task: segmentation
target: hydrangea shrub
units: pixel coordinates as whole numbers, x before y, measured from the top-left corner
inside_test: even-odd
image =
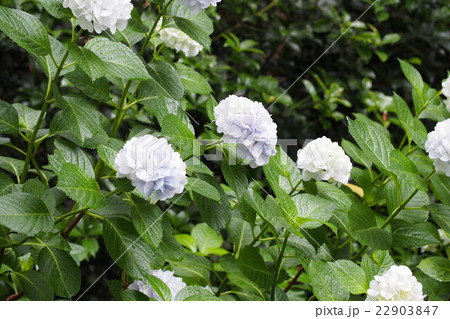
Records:
[[[333,141],[324,135],[301,146],[277,137],[277,118],[271,115],[271,106],[247,98],[236,92],[217,102],[208,80],[195,70],[195,64],[210,53],[213,21],[207,13],[222,1],[155,0],[137,8],[131,1],[41,0],[44,17],[51,16],[65,26],[64,32],[49,31],[44,21],[20,9],[0,5],[0,32],[27,52],[46,81],[44,93],[40,100],[0,101],[0,296],[10,300],[83,300],[95,285],[107,285],[111,296],[118,300],[425,300],[446,300],[449,294],[450,266],[448,245],[450,196],[450,132],[448,103],[450,80],[444,79],[442,88],[431,88],[411,64],[400,59],[399,66],[411,88],[411,96],[388,96],[383,116],[374,120],[359,112],[346,119],[351,140]],[[100,263],[101,271],[86,279],[80,267]],[[292,131],[292,140],[306,140]],[[290,158],[292,148],[297,152],[297,158]],[[402,254],[415,258],[398,258]],[[102,279],[109,270],[108,281]]]

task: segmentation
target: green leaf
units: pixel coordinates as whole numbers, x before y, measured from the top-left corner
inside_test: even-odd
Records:
[[[172,16],[175,16],[174,19],[175,22],[178,27],[191,38],[200,44],[208,50],[209,50],[211,42],[209,36],[214,30],[213,26],[212,21],[203,11],[195,15],[189,12],[188,7],[177,4],[179,3],[174,2],[169,10]]]
[[[344,289],[340,283],[336,278],[333,272],[333,268],[328,264],[322,261],[311,261],[309,266],[308,274],[311,280],[313,291],[315,295],[319,301],[344,301],[349,299],[349,293]]]
[[[11,178],[7,174],[0,172],[0,196],[16,192],[20,192],[20,190],[19,185],[14,183]]]
[[[18,126],[19,122],[18,118],[18,114],[15,108],[7,102],[0,100],[0,133],[15,133],[17,132],[19,128]]]
[[[201,285],[208,285],[210,280],[210,273],[213,269],[211,261],[204,257],[192,254],[187,254],[183,260],[179,262],[171,262],[171,265],[173,265],[174,271],[176,276],[183,277],[183,281],[190,284],[194,283]]]
[[[92,165],[88,157],[84,151],[80,148],[69,141],[60,139],[56,139],[54,144],[55,146],[54,154],[49,156],[48,157],[49,163],[54,172],[58,175],[60,172],[64,164],[69,163],[73,164],[79,167],[91,178],[95,178],[94,169],[93,171]]]
[[[247,178],[245,173],[240,165],[230,165],[226,159],[222,161],[221,168],[222,172],[226,181],[236,194],[239,199],[247,190],[248,188],[248,183]]]
[[[22,190],[24,193],[29,193],[34,195],[38,198],[43,201],[47,208],[50,213],[54,213],[56,204],[55,198],[51,191],[42,183],[37,179],[36,178],[34,179],[30,179],[26,181],[23,185]]]
[[[433,204],[427,207],[431,210],[431,214],[436,223],[438,224],[440,228],[442,228],[445,232],[450,233],[450,207],[446,205],[442,204]]]
[[[38,121],[38,119],[40,115],[40,111],[36,110],[35,110],[20,103],[14,103],[12,106],[14,107],[18,115],[20,128],[21,127],[22,127],[31,131],[34,128]]]
[[[6,157],[0,156],[0,168],[1,168],[15,175],[16,176],[18,181],[20,180],[20,176],[22,172],[24,164],[24,161],[13,158]]]
[[[219,192],[215,187],[208,183],[198,178],[190,177],[188,177],[188,182],[185,188],[190,190],[210,199],[220,202],[221,196]]]
[[[275,156],[270,157],[268,165],[263,166],[264,172],[266,176],[269,183],[274,190],[280,188],[289,194],[294,186],[298,184],[301,179],[301,175],[300,171],[293,160],[287,155],[281,147],[277,147],[277,152]]]
[[[382,40],[382,45],[393,44],[401,40],[401,36],[397,33],[389,33],[384,36]]]
[[[119,300],[126,301],[149,301],[149,297],[142,293],[142,292],[135,290],[120,290],[122,287],[122,285],[119,280],[119,287],[120,299],[117,300],[121,301]]]
[[[428,193],[423,191],[418,191],[414,196],[397,215],[394,219],[400,219],[410,223],[423,222],[428,219],[428,211],[425,207],[430,204],[429,200]],[[385,196],[389,214],[390,214],[405,201],[416,189],[411,183],[401,180],[400,183],[400,194],[393,180],[389,182],[385,185]]]
[[[110,138],[106,143],[98,146],[97,149],[98,153],[100,157],[105,163],[108,166],[113,169],[115,169],[114,166],[115,159],[120,150],[124,147],[124,142],[120,140],[112,138]]]
[[[89,208],[99,208],[106,205],[106,196],[100,191],[99,187],[94,178],[90,176],[80,167],[74,164],[67,163],[62,166],[58,174],[57,172],[58,179],[58,183],[56,187],[64,192],[72,199],[78,202],[82,205]]]
[[[103,236],[106,248],[112,259],[131,276],[137,278],[145,278],[149,273],[152,266],[155,266],[155,252],[139,235],[130,221],[126,217],[107,217],[104,222]]]
[[[195,239],[191,235],[185,234],[175,234],[174,237],[181,245],[187,248],[193,252],[197,252],[197,243]]]
[[[113,42],[105,38],[98,37],[89,41],[85,46],[86,49],[90,50],[103,61],[108,75],[120,78],[126,80],[148,80],[150,77],[143,63],[133,51],[122,43]]]
[[[221,187],[213,177],[208,175],[197,174],[201,179],[207,182],[215,187],[220,193],[221,197],[220,203],[197,193],[193,193],[194,200],[200,212],[207,224],[215,230],[218,231],[222,230],[231,219],[231,212],[230,207],[229,200],[227,196]]]
[[[365,153],[360,150],[357,146],[350,142],[344,139],[342,139],[341,146],[344,150],[347,155],[354,161],[366,167],[366,168],[370,168],[372,165],[372,163]]]
[[[51,48],[46,28],[37,18],[25,12],[18,10],[2,6],[0,6],[0,30],[2,31],[10,38],[20,46],[27,50],[27,51],[36,55],[44,55],[51,54]]]
[[[154,114],[156,115],[158,123],[162,126],[163,121],[168,114],[172,114],[182,121],[187,128],[195,135],[195,132],[190,120],[189,119],[185,110],[186,107],[184,102],[180,102],[175,100],[163,97],[161,97],[156,100],[154,107]]]
[[[141,200],[138,200],[131,202],[132,206],[131,215],[133,223],[137,231],[147,243],[149,243],[152,247],[156,249],[162,241],[163,237],[162,219],[163,213],[158,206],[149,204],[148,202]]]
[[[70,53],[74,59],[81,70],[93,81],[94,81],[106,75],[106,68],[104,64],[101,59],[91,51],[87,49],[80,47],[76,44],[72,42],[70,43],[68,48]]]
[[[252,233],[252,229],[249,223],[240,217],[235,217],[233,216],[230,222],[227,227],[227,230],[230,236],[229,236],[228,240],[234,244],[233,250],[236,256],[239,256],[239,253],[242,247],[251,243],[253,239]]]
[[[212,294],[212,292],[208,290],[204,287],[195,285],[191,285],[185,287],[178,292],[174,301],[224,301]]]
[[[160,254],[167,260],[174,261],[179,261],[183,259],[185,255],[184,249],[178,241],[177,242],[172,233],[172,227],[170,222],[168,218],[163,218],[162,224],[163,232],[163,237],[157,251]]]
[[[348,214],[351,230],[352,228],[352,236],[362,244],[367,245],[375,249],[385,249],[390,248],[392,241],[392,236],[387,230],[378,228],[375,217],[375,213],[367,206],[361,203],[353,203]]]
[[[38,257],[38,263],[40,270],[48,280],[56,295],[64,298],[68,298],[76,294],[80,290],[81,284],[81,271],[71,256],[66,251],[48,246],[44,246],[41,250]]]
[[[245,246],[240,252],[237,262],[240,270],[245,276],[255,283],[260,287],[268,290],[271,286],[273,274],[269,272],[265,264],[263,259],[256,249],[250,246]]]
[[[381,275],[385,273],[391,266],[395,264],[393,260],[389,254],[389,251],[385,250],[385,251],[378,250],[373,253],[373,258],[366,254],[363,257],[361,263],[361,267],[364,271],[366,276],[366,284],[369,285],[376,275]]]
[[[411,112],[407,104],[401,97],[394,93],[393,99],[396,110],[397,115],[410,140],[412,139],[418,146],[424,149],[424,145],[427,138],[427,131],[425,127],[422,122],[418,119],[413,117]]]
[[[192,237],[195,239],[200,252],[204,255],[210,255],[213,250],[222,246],[223,242],[223,238],[215,231],[211,228],[205,223],[202,223],[195,225],[191,232]]]
[[[163,301],[172,301],[173,297],[169,288],[166,283],[165,283],[159,278],[152,275],[147,275],[146,278],[148,282],[155,292],[161,297]]]
[[[0,196],[0,223],[13,231],[31,236],[35,235],[41,232],[49,232],[53,227],[54,220],[43,201],[36,197],[35,195],[26,193],[13,193],[8,195]]]
[[[41,56],[35,54],[31,54],[48,78],[54,78],[56,75],[59,66],[66,55],[67,51],[66,47],[62,43],[52,36],[48,36],[50,43],[52,54],[54,58],[53,60],[50,55]],[[70,67],[65,67],[60,71],[59,75],[64,75],[75,70],[75,65],[71,65]],[[65,60],[65,66],[73,63],[74,61],[70,53]]]
[[[180,63],[175,63],[175,67],[179,75],[182,84],[185,90],[191,92],[204,95],[208,94],[213,91],[207,80],[199,73],[192,68]]]
[[[438,233],[436,227],[432,224],[428,222],[420,223],[408,223],[402,220],[393,220],[391,224],[392,226],[393,245],[396,247],[411,248],[416,248],[431,244],[440,244],[441,241]]]
[[[17,277],[24,292],[24,296],[31,300],[36,301],[52,301],[54,296],[53,290],[44,276],[41,272],[31,270],[23,273],[14,273]]]
[[[213,295],[210,291],[203,287],[197,286],[187,286],[180,290],[175,297],[174,301],[221,301],[221,299]]]
[[[356,264],[349,260],[337,260],[337,261],[328,263],[331,267],[336,277],[342,286],[348,291],[353,294],[361,294],[366,292],[367,288],[366,277],[364,271]]]
[[[398,150],[395,149],[390,152],[390,161],[389,168],[392,173],[394,178],[398,177],[403,181],[422,191],[426,192],[428,188],[424,180],[420,176],[416,166],[408,157]]]
[[[74,86],[86,95],[91,98],[98,101],[107,101],[111,100],[109,82],[104,78],[100,78],[94,81],[91,80],[86,74],[82,72],[78,66],[77,66],[75,70],[72,72],[65,74],[65,78],[71,82]]]
[[[155,87],[165,96],[174,100],[180,100],[184,94],[184,90],[183,85],[177,72],[174,67],[167,62],[163,61],[155,61],[155,62],[147,64],[147,71],[151,78],[150,83]]]
[[[364,121],[359,118],[355,120],[348,119],[349,125],[349,131],[361,149],[378,168],[383,171],[388,171],[388,167],[390,163],[390,153],[394,148],[386,135],[384,130],[379,124],[367,119]]]
[[[420,269],[426,274],[440,282],[450,282],[450,260],[446,258],[440,257],[430,257],[421,261],[418,267]]]
[[[63,19],[67,20],[73,17],[72,13],[70,9],[71,8],[64,8],[63,5],[63,1],[61,0],[38,0],[46,10],[46,11],[54,17],[58,19]]]
[[[184,125],[183,121],[178,118],[172,114],[168,114],[162,122],[162,126],[161,133],[169,138],[170,143],[177,146],[181,148],[182,152],[182,157],[186,157],[191,155],[198,156],[202,155],[202,146],[196,139],[194,134]]]
[[[300,194],[293,197],[292,198],[297,208],[298,213],[298,217],[295,218],[296,223],[300,228],[305,229],[310,229],[320,227],[324,223],[328,221],[332,215],[333,210],[335,209],[335,205],[330,201],[318,196],[314,196],[309,194]]]
[[[424,86],[423,80],[420,74],[412,65],[407,62],[403,60],[399,60],[401,68],[404,74],[408,80],[412,85],[412,86],[420,92],[421,92]]]
[[[63,97],[55,90],[56,102],[58,103],[58,107],[62,109],[62,114],[60,118],[55,117],[51,123],[50,131],[53,125],[61,125],[72,134],[69,135],[65,134],[60,134],[62,135],[75,143],[83,146],[83,144],[88,143],[93,140],[97,140],[101,139],[106,141],[107,137],[106,133],[102,127],[101,119],[103,115],[93,106],[84,99],[70,96],[68,97]],[[58,122],[62,120],[62,124]],[[57,122],[55,124],[55,118]]]

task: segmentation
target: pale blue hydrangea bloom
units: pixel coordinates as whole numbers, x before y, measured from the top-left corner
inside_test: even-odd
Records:
[[[116,157],[114,165],[119,178],[125,177],[131,180],[133,185],[149,199],[153,193],[156,199],[164,200],[173,197],[174,195],[182,192],[187,181],[186,174],[186,165],[181,158],[179,153],[174,151],[165,138],[157,138],[149,134],[139,137],[134,137],[126,143]]]
[[[179,4],[188,6],[191,13],[196,14],[200,13],[202,10],[207,8],[211,5],[214,6],[218,5],[216,4],[222,1],[220,0],[178,0]]]
[[[277,131],[277,126],[273,121],[270,114],[261,103],[252,101],[248,98],[231,95],[220,102],[214,109],[214,114],[216,121],[217,129],[219,133],[224,133],[223,138],[224,143],[237,144],[237,156],[241,158],[249,161],[249,165],[253,168],[267,164],[271,156],[276,155]]]

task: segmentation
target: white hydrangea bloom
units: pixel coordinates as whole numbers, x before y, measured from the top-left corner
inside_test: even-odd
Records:
[[[173,275],[174,271],[152,270],[150,274],[162,280],[169,288],[172,295],[172,302],[174,299],[178,292],[186,286],[182,279]],[[157,300],[162,301],[162,299],[155,291],[148,282],[138,281],[140,280],[134,280],[133,284],[129,285],[128,289],[133,290],[137,290],[148,296],[149,298],[153,298]]]
[[[64,0],[63,5],[64,8],[70,8],[77,19],[80,27],[92,33],[94,29],[98,34],[105,30],[110,29],[113,34],[116,32],[116,29],[123,30],[126,28],[128,20],[131,18],[131,13],[133,6],[130,0]]]
[[[179,153],[174,151],[165,138],[157,138],[149,134],[139,137],[134,137],[125,144],[116,157],[114,165],[119,178],[125,177],[131,180],[133,185],[148,198],[155,192],[155,197],[162,200],[170,198],[177,194],[182,192],[187,181],[186,174],[186,165],[182,160]]]
[[[414,277],[411,271],[408,267],[402,265],[402,266],[393,265],[383,276],[375,276],[373,280],[370,283],[370,287],[367,291],[367,296],[366,301],[423,301],[425,297],[422,293],[422,284],[417,281],[416,277]]]
[[[174,49],[178,52],[181,51],[188,57],[191,56],[196,56],[202,49],[203,51],[203,46],[189,37],[189,36],[180,30],[175,28],[167,27],[160,30],[159,33],[161,39],[167,47]]]
[[[310,142],[302,149],[298,151],[297,167],[302,170],[302,176],[304,181],[308,181],[312,178],[318,181],[323,180],[340,185],[348,183],[352,166],[350,159],[345,153],[343,149],[339,146],[337,142],[332,142],[329,138],[325,137],[318,138]]]
[[[214,114],[219,133],[224,133],[223,140],[226,143],[237,144],[237,156],[243,159],[249,160],[249,165],[253,168],[267,164],[270,157],[276,154],[275,146],[277,142],[277,126],[273,121],[270,114],[264,107],[262,103],[252,101],[248,98],[231,95],[220,102],[214,109]]]
[[[437,123],[434,130],[428,134],[427,139],[425,143],[425,147],[426,151],[431,159],[435,160],[434,164],[436,171],[444,172],[448,176],[450,176],[450,118],[445,120]]]
[[[211,5],[214,6],[218,5],[216,4],[222,1],[220,0],[178,0],[179,4],[188,6],[191,13],[196,14],[200,13],[202,10],[207,8]]]
[[[444,103],[446,106],[447,111],[450,113],[450,98],[447,98],[444,102]]]
[[[423,246],[420,248],[420,252],[422,253],[429,252],[434,253],[438,251],[438,245],[434,244],[429,245]],[[442,241],[442,246],[447,246],[449,243],[450,245],[450,239],[447,235],[444,230],[440,229],[438,229],[438,231],[440,238]]]
[[[443,80],[442,85],[442,93],[445,97],[450,98],[450,75],[447,79]]]

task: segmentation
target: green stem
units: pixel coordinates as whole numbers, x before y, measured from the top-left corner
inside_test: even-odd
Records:
[[[60,64],[59,64],[53,80],[49,77],[46,93],[41,111],[36,124],[33,131],[30,139],[29,139],[26,157],[20,180],[20,184],[23,184],[26,180],[31,160],[35,151],[35,143],[37,134],[46,113],[48,107],[50,103],[50,98],[53,93],[53,85],[55,85],[60,75],[66,60],[69,55],[69,51],[67,50],[61,60]],[[82,34],[83,30],[80,30],[76,36],[72,38],[72,42],[75,42],[79,37]]]
[[[393,211],[385,221],[379,229],[383,229],[388,226],[391,222],[418,192],[420,190],[416,189]],[[352,260],[356,260],[361,257],[367,248],[367,246],[363,246],[356,255],[352,257]],[[432,170],[424,179],[426,183],[436,172],[436,170]]]
[[[27,241],[32,237],[28,236],[26,237],[21,240],[17,242],[12,242],[9,244],[4,246],[4,248],[9,248],[16,247],[21,245]]]
[[[55,219],[55,224],[56,224],[66,219],[86,210],[86,208],[81,208],[67,213],[60,216]]]
[[[295,191],[302,181],[302,179],[300,179],[298,183],[293,187],[289,194],[290,197]]]
[[[274,280],[272,286],[271,292],[271,296],[270,300],[273,301],[275,300],[275,292],[276,286],[278,281],[282,263],[283,259],[284,252],[286,248],[289,236],[290,236],[290,232],[286,230],[284,242],[278,258],[277,263],[275,269],[275,273]]]

